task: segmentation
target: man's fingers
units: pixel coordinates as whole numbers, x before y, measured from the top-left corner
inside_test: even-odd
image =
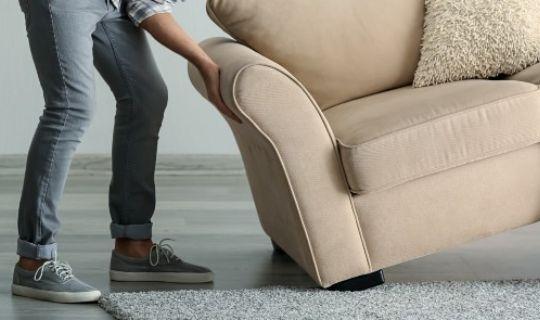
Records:
[[[220,110],[226,115],[226,116],[239,123],[242,123],[240,119],[227,107],[226,106]]]
[[[242,122],[230,109],[223,101],[220,97],[216,99],[212,99],[213,101],[212,100],[213,103],[220,112],[229,118],[239,123],[243,123]]]
[[[218,77],[214,79],[210,78],[206,80],[206,84],[208,91],[208,98],[218,110],[220,113],[238,123],[242,123],[239,117],[236,116],[228,106],[224,102],[220,92],[219,74],[218,72]]]

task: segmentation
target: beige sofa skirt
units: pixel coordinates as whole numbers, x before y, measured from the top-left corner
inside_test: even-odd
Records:
[[[373,270],[384,268],[405,261],[426,255],[476,239],[535,222],[540,220],[540,143],[529,147],[418,179],[384,191],[355,196],[354,200]]]

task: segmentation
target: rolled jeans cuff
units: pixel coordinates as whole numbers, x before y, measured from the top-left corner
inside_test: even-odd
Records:
[[[54,260],[57,256],[57,243],[42,245],[32,243],[19,239],[17,241],[17,254],[22,257],[38,260]]]
[[[140,240],[151,239],[152,235],[152,229],[153,223],[142,224],[134,225],[136,224],[128,225],[122,225],[114,223],[111,223],[110,228],[112,238],[126,238],[134,240]]]

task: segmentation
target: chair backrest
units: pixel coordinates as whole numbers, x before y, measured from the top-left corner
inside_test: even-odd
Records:
[[[420,44],[423,32],[424,0],[212,0],[208,0],[207,9],[210,16],[222,29],[236,39],[286,68],[305,85],[323,110],[350,100],[375,93],[407,85],[412,82],[420,53]]]

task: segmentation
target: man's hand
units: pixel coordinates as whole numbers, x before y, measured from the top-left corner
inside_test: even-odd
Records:
[[[241,121],[230,109],[224,102],[221,95],[220,86],[220,70],[218,65],[213,62],[209,61],[208,63],[200,67],[199,66],[199,71],[202,75],[206,86],[208,98],[211,103],[225,116],[241,124]]]
[[[227,106],[224,102],[220,93],[220,72],[219,68],[197,43],[193,41],[175,20],[171,14],[167,13],[153,15],[142,22],[140,26],[147,31],[159,42],[171,50],[183,56],[196,66],[201,73],[205,82],[209,99],[222,114],[237,122],[241,123],[241,121]]]

